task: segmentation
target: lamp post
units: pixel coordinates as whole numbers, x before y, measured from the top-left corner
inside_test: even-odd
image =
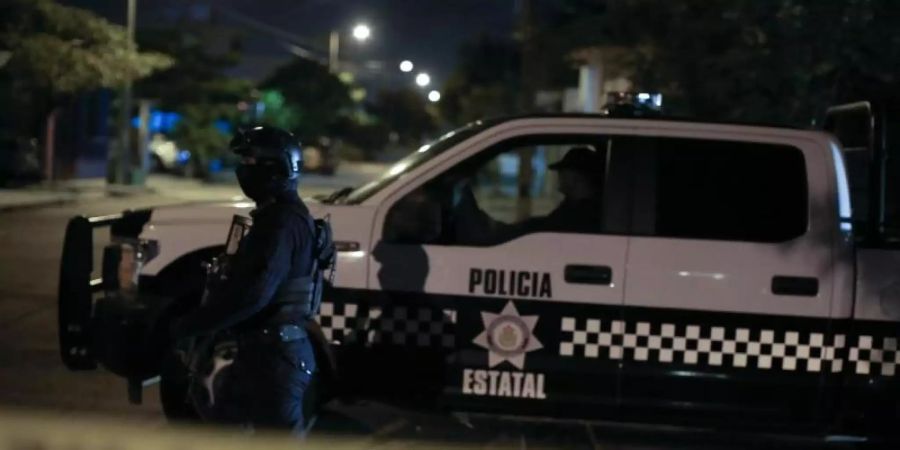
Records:
[[[336,30],[332,30],[329,37],[329,70],[333,73],[337,73],[339,69],[340,35],[340,31]],[[371,28],[367,25],[363,23],[359,23],[353,27],[351,34],[353,38],[359,42],[366,42],[371,36]]]
[[[128,79],[124,84],[121,92],[119,141],[118,150],[118,159],[115,172],[114,181],[120,184],[131,184],[132,172],[131,153],[130,136],[132,97],[132,83]],[[136,14],[136,0],[127,0],[127,14],[126,27],[129,44],[133,45],[134,41]]]

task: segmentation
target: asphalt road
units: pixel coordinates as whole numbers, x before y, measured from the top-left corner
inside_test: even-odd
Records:
[[[203,195],[199,191],[187,193],[158,192],[119,197],[99,197],[68,204],[0,213],[0,372],[0,410],[38,410],[59,418],[94,416],[110,418],[152,428],[167,427],[161,412],[156,385],[145,388],[143,405],[132,405],[127,402],[125,381],[103,371],[71,372],[64,368],[59,358],[56,324],[56,290],[61,248],[66,221],[76,214],[99,215],[134,208],[181,202],[186,194],[194,201]],[[401,411],[384,405],[363,403],[351,405],[335,405],[322,418],[316,429],[359,439],[361,448],[411,448],[418,441],[450,440],[477,448],[574,448],[597,449],[718,448],[810,448],[806,445],[773,444],[757,436],[738,436],[725,433],[688,433],[681,430],[660,430],[632,429],[600,425],[544,423],[522,424],[500,421]],[[338,178],[308,191],[322,191],[342,183]],[[216,195],[228,195],[233,188],[217,187]]]

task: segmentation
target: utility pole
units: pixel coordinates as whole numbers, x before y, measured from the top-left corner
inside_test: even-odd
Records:
[[[537,61],[536,48],[534,40],[535,26],[531,0],[518,0],[516,4],[519,21],[519,36],[522,56],[520,70],[520,76],[521,84],[519,102],[519,111],[528,112],[533,109],[535,102]],[[523,220],[531,216],[533,207],[532,196],[532,184],[534,177],[532,163],[536,150],[532,147],[526,147],[519,152],[519,167],[520,173],[518,186],[517,219]]]
[[[339,56],[340,38],[340,34],[338,30],[334,30],[330,32],[329,41],[329,56],[328,63],[329,69],[332,74],[337,74],[339,70]]]
[[[120,118],[120,132],[116,175],[114,181],[119,184],[130,184],[132,180],[133,170],[131,162],[131,156],[130,121],[132,101],[132,84],[131,80],[126,80],[121,91]],[[126,21],[128,41],[129,45],[135,45],[136,0],[127,0],[127,21]]]
[[[534,40],[535,26],[531,0],[517,0],[518,12],[518,30],[521,52],[520,76],[521,84],[519,103],[520,111],[525,112],[530,111],[534,104],[534,99],[536,88],[537,65],[536,64],[536,48]]]

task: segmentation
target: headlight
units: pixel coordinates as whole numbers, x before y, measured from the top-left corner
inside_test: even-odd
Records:
[[[142,266],[158,255],[158,245],[156,241],[146,241],[128,240],[107,245],[104,249],[102,269],[102,277],[104,289],[108,296],[119,295],[125,298],[132,298],[136,297],[139,277]]]

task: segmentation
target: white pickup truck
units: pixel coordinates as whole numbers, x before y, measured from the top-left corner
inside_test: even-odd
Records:
[[[898,154],[884,144],[890,131],[866,102],[830,110],[827,124],[846,144],[827,132],[763,126],[581,115],[543,115],[477,122],[416,150],[370,184],[307,203],[315,216],[330,216],[339,251],[336,279],[327,289],[318,319],[319,391],[449,411],[531,417],[718,424],[723,426],[870,434],[893,431],[900,416],[900,274]],[[161,374],[165,412],[175,417],[185,411],[181,375],[166,365],[165,323],[197,304],[204,278],[200,263],[221,251],[233,214],[246,215],[253,205],[245,201],[130,211],[107,217],[73,217],[67,229],[59,290],[60,336],[63,361],[74,371],[102,367],[128,378],[132,399],[139,401],[142,383]],[[464,182],[483,213],[496,223],[513,224],[549,214],[561,200],[555,172],[547,168],[573,147],[588,147],[605,162],[590,169],[599,190],[585,214],[598,220],[592,231],[568,231],[548,225],[490,242],[465,240],[458,194]],[[112,243],[104,248],[102,264],[93,265],[94,229],[111,225]]]

